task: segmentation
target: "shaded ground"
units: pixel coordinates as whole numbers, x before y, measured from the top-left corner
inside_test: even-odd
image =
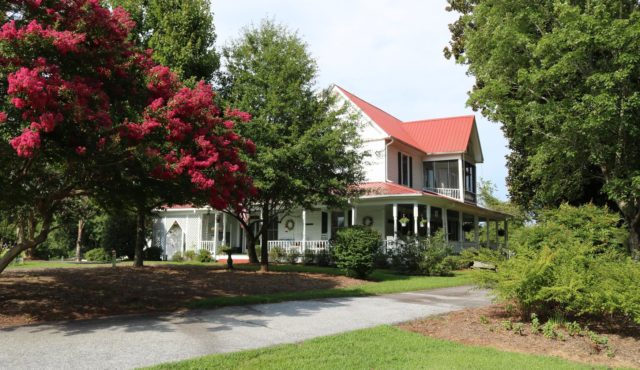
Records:
[[[230,272],[206,266],[172,265],[147,267],[140,269],[129,267],[100,267],[84,269],[68,269],[64,268],[20,271],[16,270],[6,271],[0,276],[0,327],[48,321],[84,319],[123,314],[175,311],[193,300],[218,296],[232,296],[346,287],[364,283],[364,281],[333,275],[289,272],[277,272],[261,273],[245,271]]]
[[[603,364],[616,367],[633,367],[640,368],[640,328],[631,324],[624,327],[604,326],[597,327],[590,326],[601,335],[606,335],[610,350],[598,346],[586,335],[571,336],[563,329],[558,330],[564,338],[560,339],[551,339],[544,337],[541,333],[533,334],[530,324],[524,323],[522,327],[522,334],[517,333],[512,329],[508,331],[505,327],[505,321],[517,322],[519,318],[512,314],[508,314],[503,305],[493,305],[488,307],[472,308],[401,324],[400,328],[432,337],[456,341],[465,344],[493,347],[502,350],[525,353],[556,356],[571,360],[592,364]]]

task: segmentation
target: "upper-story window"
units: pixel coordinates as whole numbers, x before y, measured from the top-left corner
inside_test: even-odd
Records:
[[[465,162],[465,177],[464,181],[465,191],[470,192],[474,194],[476,193],[476,169],[475,165],[468,162]]]
[[[434,161],[424,162],[425,188],[434,189],[455,189],[459,188],[458,171],[458,160],[449,160],[447,161]]]
[[[413,187],[412,180],[413,175],[412,171],[412,157],[402,153],[398,152],[398,183],[409,187]]]

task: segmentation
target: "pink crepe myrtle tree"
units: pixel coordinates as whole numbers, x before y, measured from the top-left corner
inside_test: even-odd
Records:
[[[241,156],[256,149],[253,143],[234,133],[234,126],[247,121],[248,115],[234,111],[222,111],[215,103],[212,87],[202,82],[192,88],[186,87],[168,68],[154,64],[150,56],[152,52],[140,50],[129,41],[128,35],[134,24],[122,8],[107,9],[97,0],[9,0],[0,5],[0,171],[0,211],[17,216],[17,241],[0,259],[0,273],[19,254],[44,242],[53,227],[54,216],[64,208],[65,202],[78,196],[93,196],[99,199],[130,199],[128,191],[142,184],[150,184],[145,190],[151,193],[169,188],[186,197],[199,197],[218,209],[239,206],[254,189]]]

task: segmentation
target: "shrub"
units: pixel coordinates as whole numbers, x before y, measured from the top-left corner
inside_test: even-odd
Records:
[[[547,317],[556,312],[564,312],[570,316],[593,315],[617,315],[626,317],[640,323],[640,265],[624,253],[625,230],[619,227],[619,217],[607,210],[590,205],[577,208],[564,205],[557,210],[545,212],[537,224],[523,228],[516,233],[511,241],[514,256],[498,265],[497,273],[484,273],[486,281],[493,284],[501,298],[516,301],[524,314],[534,311]]]
[[[455,267],[455,261],[450,257],[452,250],[446,241],[442,232],[438,232],[433,236],[422,241],[425,245],[424,252],[420,261],[420,272],[426,275],[433,276],[449,276]]]
[[[206,263],[213,261],[211,252],[205,249],[200,249],[197,256],[197,259],[199,262]]]
[[[156,246],[152,246],[144,250],[144,259],[150,261],[159,261],[162,259],[163,251],[161,247]]]
[[[111,257],[109,255],[103,248],[97,248],[89,250],[85,253],[85,257],[88,261],[97,262],[104,262],[109,261]]]
[[[324,249],[317,252],[315,258],[316,256],[316,262],[318,266],[325,267],[332,266],[334,265],[334,261],[333,261],[331,252],[328,250]]]
[[[396,272],[410,274],[417,274],[421,273],[420,263],[424,256],[425,244],[423,240],[411,239],[409,240],[404,240],[395,244],[393,247],[388,248],[387,252],[390,267]]]
[[[185,260],[181,252],[179,250],[172,255],[171,260],[174,262],[182,262]]]
[[[303,257],[303,264],[307,265],[311,265],[317,263],[316,258],[316,254],[313,250],[309,249],[305,249]]]
[[[333,256],[336,260],[337,266],[349,276],[361,278],[365,278],[373,271],[374,257],[380,243],[380,235],[376,231],[364,226],[354,226],[339,231],[334,245],[332,251]]]
[[[477,248],[473,247],[463,249],[460,253],[458,261],[457,268],[462,269],[471,267],[474,261],[477,261],[486,263],[496,265],[505,260],[506,258],[506,251],[502,249],[493,249],[485,247],[481,247]]]
[[[302,256],[301,255],[296,249],[289,249],[286,253],[285,258],[286,262],[290,264],[296,264],[298,263],[298,259]]]
[[[194,250],[187,250],[184,254],[184,259],[187,261],[195,261],[196,259],[196,251]]]
[[[270,262],[279,263],[284,263],[286,260],[287,251],[282,247],[278,246],[274,246],[269,249],[269,260]]]

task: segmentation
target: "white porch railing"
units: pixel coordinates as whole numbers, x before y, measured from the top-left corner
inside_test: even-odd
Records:
[[[201,240],[198,244],[198,249],[204,249],[210,251],[213,257],[217,255],[216,245],[215,241],[211,240],[207,240],[205,241]]]
[[[458,200],[460,200],[460,190],[457,188],[425,188],[425,190],[431,192],[451,198]]]
[[[271,241],[268,241],[268,249],[270,250],[275,247],[281,248],[288,252],[291,250],[294,250],[301,254],[303,254],[305,250],[310,250],[316,253],[320,251],[328,250],[330,247],[330,242],[327,240],[310,240],[306,241],[290,240],[275,240]]]

